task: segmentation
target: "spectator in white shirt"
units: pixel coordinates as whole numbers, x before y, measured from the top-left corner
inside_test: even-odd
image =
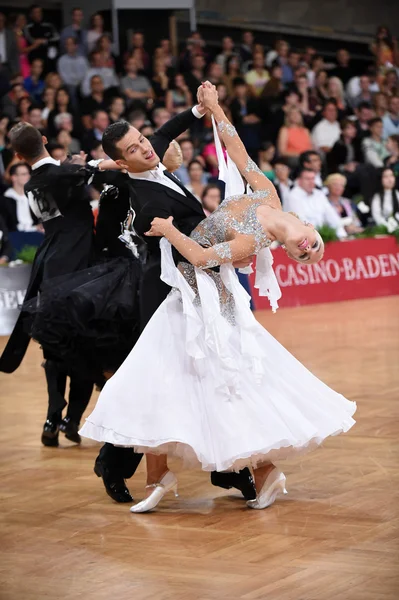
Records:
[[[223,73],[226,73],[226,64],[229,58],[235,55],[234,50],[234,42],[230,36],[225,36],[222,41],[222,51],[216,58],[215,62],[221,66],[223,70]]]
[[[369,122],[370,136],[363,139],[362,146],[365,162],[376,168],[383,168],[385,159],[389,156],[389,152],[383,139],[383,121],[379,118],[374,118]]]
[[[4,198],[0,200],[0,212],[5,220],[9,231],[36,231],[36,228],[29,205],[29,201],[24,191],[24,185],[30,180],[30,171],[28,166],[24,163],[17,163],[10,168],[10,177],[12,185],[4,194]]]
[[[288,196],[288,200],[284,209],[296,213],[302,221],[310,223],[317,229],[325,225],[329,226],[335,230],[338,237],[343,238],[347,237],[346,232],[337,213],[332,206],[324,193],[320,190],[316,189],[315,182],[315,173],[308,169],[303,169],[300,173],[295,185]]]
[[[374,195],[371,205],[371,211],[372,217],[376,225],[384,225],[390,230],[395,228],[395,227],[390,227],[391,222],[395,226],[395,221],[397,221],[397,227],[399,227],[399,192],[395,189],[396,181],[394,173],[391,168],[386,168],[382,171],[381,180],[380,191]]]
[[[315,182],[316,188],[321,189],[323,188],[322,167],[322,160],[318,152],[314,150],[310,150],[305,152],[300,155],[300,170],[305,169],[309,169],[315,173]]]
[[[282,205],[284,211],[288,203],[289,196],[293,183],[289,176],[290,176],[290,168],[288,165],[286,160],[282,158],[275,160],[274,167],[274,172],[275,174],[274,183]]]
[[[336,103],[330,100],[326,102],[323,111],[323,119],[313,128],[312,137],[315,148],[327,153],[329,152],[335,143],[340,138],[341,130],[338,120],[338,112]]]

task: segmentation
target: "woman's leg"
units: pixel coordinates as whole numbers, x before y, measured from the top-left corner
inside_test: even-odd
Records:
[[[167,458],[166,454],[157,455],[150,453],[146,454],[147,474],[147,485],[152,485],[160,482],[162,478],[168,471]],[[151,488],[149,488],[150,494],[151,492]]]
[[[257,494],[259,494],[268,476],[273,470],[275,467],[271,462],[265,462],[260,466],[254,469],[254,473],[255,485]]]

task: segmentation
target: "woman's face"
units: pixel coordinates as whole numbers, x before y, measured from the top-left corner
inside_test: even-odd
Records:
[[[239,70],[240,66],[240,64],[238,58],[234,57],[235,58],[232,58],[229,64],[229,71],[235,71]]]
[[[217,87],[219,102],[222,102],[226,100],[227,96],[227,89],[225,85],[218,85]]]
[[[335,79],[331,78],[328,83],[328,87],[330,95],[335,97],[340,95],[340,90],[338,82]]]
[[[221,193],[219,189],[215,187],[216,188],[210,188],[207,192],[203,199],[203,207],[211,213],[215,211],[219,207],[221,200]]]
[[[18,15],[15,22],[17,30],[18,29],[24,29],[27,24],[27,20],[25,15],[23,14],[18,14]]]
[[[108,36],[103,36],[100,41],[100,46],[101,50],[106,52],[110,51],[111,47],[111,42]]]
[[[31,104],[31,100],[28,98],[22,98],[20,103],[19,107],[21,114],[25,114],[28,110]]]
[[[291,110],[289,116],[289,124],[292,126],[298,126],[302,124],[302,118],[301,114],[299,110]]]
[[[326,71],[320,71],[317,76],[316,78],[316,82],[317,86],[322,86],[326,85],[327,81],[327,75]]]
[[[54,102],[55,98],[55,92],[54,88],[46,88],[45,93],[44,91],[43,99],[46,105]]]
[[[388,106],[387,98],[385,94],[380,93],[375,95],[375,107],[379,109],[386,110],[387,110]]]
[[[203,173],[203,169],[202,168],[199,164],[196,163],[191,165],[189,171],[189,175],[191,180],[196,182],[200,182],[202,178]]]
[[[345,188],[345,184],[343,181],[335,180],[337,181],[332,181],[328,186],[329,191],[331,195],[338,197],[342,197]]]
[[[398,77],[395,72],[391,71],[392,72],[387,73],[386,78],[386,85],[390,87],[394,87],[397,86],[398,82]]]
[[[182,75],[176,75],[175,80],[175,84],[176,88],[180,88],[184,87],[185,83],[184,79]]]
[[[93,27],[96,28],[101,28],[103,25],[103,19],[101,15],[94,15],[93,20]]]
[[[57,104],[65,105],[69,103],[69,96],[65,90],[59,90],[58,94],[57,95]]]
[[[274,145],[271,145],[268,149],[263,151],[262,153],[262,157],[265,162],[271,162],[274,158],[276,150]]]
[[[298,262],[308,264],[316,263],[320,261],[324,253],[324,244],[320,236],[313,226],[305,224],[298,220],[298,225],[293,228],[294,233],[289,236],[284,242],[288,257]]]
[[[383,172],[382,177],[382,185],[385,191],[386,190],[390,190],[394,189],[396,183],[395,176],[392,170],[388,169]]]
[[[64,130],[62,130],[58,133],[57,138],[57,142],[66,148],[68,148],[71,142],[71,138],[68,132]]]
[[[399,154],[399,145],[394,139],[390,138],[389,137],[386,143],[386,147],[389,152],[395,156]]]

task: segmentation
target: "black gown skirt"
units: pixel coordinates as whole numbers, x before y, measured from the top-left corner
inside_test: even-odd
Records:
[[[26,313],[25,327],[30,336],[41,345],[46,359],[62,361],[70,372],[82,371],[93,376],[94,381],[100,381],[104,371],[115,371],[123,362],[138,339],[140,330],[138,293],[141,273],[141,263],[135,258],[116,257],[105,261],[83,270],[51,279],[43,283],[38,296],[24,303],[22,310]]]

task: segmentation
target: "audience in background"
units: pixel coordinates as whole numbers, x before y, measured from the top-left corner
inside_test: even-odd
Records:
[[[395,222],[399,224],[399,193],[397,189],[395,189],[396,184],[395,175],[391,168],[384,168],[381,174],[379,189],[377,193],[374,196],[371,203],[371,212],[374,222],[378,225],[383,225],[390,229],[391,229],[393,219],[393,227],[395,226]]]

